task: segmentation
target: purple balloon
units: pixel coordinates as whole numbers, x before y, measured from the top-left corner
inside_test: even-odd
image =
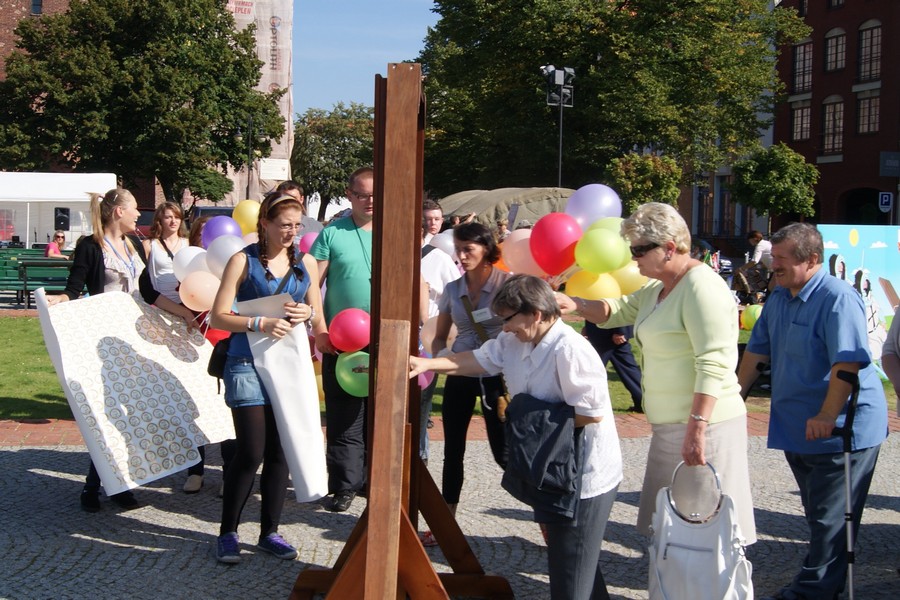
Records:
[[[232,235],[242,239],[243,233],[238,223],[232,218],[228,216],[220,215],[212,218],[204,224],[201,236],[201,243],[203,248],[207,248],[215,239],[224,235]]]
[[[619,196],[612,188],[602,184],[588,184],[575,191],[568,199],[565,212],[576,220],[584,232],[596,221],[606,217],[621,217],[622,208]]]

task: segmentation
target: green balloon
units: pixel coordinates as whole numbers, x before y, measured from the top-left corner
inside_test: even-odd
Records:
[[[362,351],[343,353],[339,355],[335,368],[336,379],[343,390],[354,397],[367,397],[369,387],[369,354]]]
[[[584,234],[575,247],[575,262],[584,270],[598,274],[611,272],[625,266],[631,259],[628,243],[619,235],[618,231],[614,232],[604,228],[588,229]]]
[[[599,219],[593,223],[588,227],[588,231],[596,229],[604,229],[612,231],[618,235],[620,234],[621,225],[624,219],[619,217],[605,217],[600,219]]]

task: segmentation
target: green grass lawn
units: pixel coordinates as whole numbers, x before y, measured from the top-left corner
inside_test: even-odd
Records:
[[[49,418],[72,419],[72,415],[46,350],[38,318],[0,317],[0,419],[45,419]],[[630,396],[610,365],[608,372],[610,394],[615,412],[623,412],[632,405]],[[747,407],[752,411],[768,411],[768,394],[755,388]],[[434,396],[433,414],[440,415],[443,393],[444,376],[440,376]],[[892,411],[896,405],[896,393],[889,382],[885,382],[885,391]],[[738,341],[746,342],[750,333],[742,330]],[[580,331],[581,323],[570,324]]]

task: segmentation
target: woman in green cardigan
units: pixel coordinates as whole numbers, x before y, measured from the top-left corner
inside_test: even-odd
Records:
[[[686,223],[674,207],[660,203],[646,203],[621,224],[621,235],[626,239],[641,273],[651,279],[645,286],[630,295],[615,299],[590,300],[557,294],[563,313],[577,311],[587,320],[607,328],[634,325],[634,342],[640,347],[645,412],[653,432],[649,450],[637,524],[639,531],[647,536],[658,490],[670,484],[675,467],[682,459],[689,466],[712,464],[721,478],[723,491],[733,498],[740,526],[747,545],[756,541],[747,454],[746,411],[736,376],[738,332],[737,306],[724,280],[706,265],[690,257],[691,236]],[[707,515],[713,511],[718,497],[709,487],[714,485],[705,469],[688,469],[676,482],[675,496],[681,513]]]

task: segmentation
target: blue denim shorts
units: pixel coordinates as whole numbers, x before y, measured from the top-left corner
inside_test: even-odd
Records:
[[[250,358],[229,356],[226,360],[223,379],[225,387],[225,402],[230,409],[255,406],[269,406],[271,402]]]

